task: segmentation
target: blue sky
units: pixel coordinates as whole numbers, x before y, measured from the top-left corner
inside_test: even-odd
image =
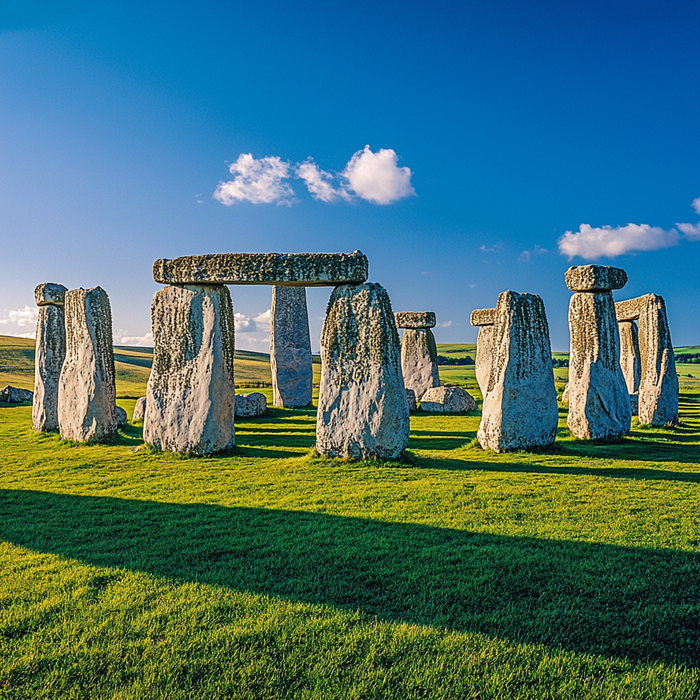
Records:
[[[666,297],[676,345],[700,343],[700,201],[700,91],[700,3],[681,0],[671,5],[651,2],[352,2],[51,2],[3,0],[0,4],[0,312],[0,333],[31,333],[34,285],[51,280],[73,287],[101,285],[111,297],[116,340],[144,338],[150,329],[150,301],[157,288],[150,269],[155,258],[215,252],[364,251],[370,259],[370,279],[387,287],[395,310],[434,310],[438,315],[437,342],[473,342],[477,332],[468,322],[470,310],[494,305],[501,290],[539,293],[545,300],[554,349],[568,348],[566,267],[593,261],[625,267],[631,279],[618,300],[653,291]],[[238,347],[265,350],[269,287],[234,287],[231,291],[239,321]],[[309,290],[310,319],[315,348],[329,290]]]

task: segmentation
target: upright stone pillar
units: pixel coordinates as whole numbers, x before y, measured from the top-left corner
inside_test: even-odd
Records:
[[[641,378],[641,361],[638,334],[638,329],[635,321],[618,321],[618,327],[620,336],[621,350],[620,364],[630,397],[631,407],[633,416],[638,414],[638,395],[639,385]]]
[[[207,285],[167,286],[155,294],[152,305],[152,323],[154,342],[153,364],[148,384],[143,433],[145,442],[168,451],[201,454],[216,453],[234,445],[235,390],[234,385],[234,323],[232,303],[228,289],[222,285]]]
[[[482,447],[498,452],[552,444],[555,440],[558,422],[558,411],[548,324],[543,302],[538,295],[504,291],[499,296],[493,328],[493,361],[482,409],[482,417],[477,436]]]
[[[437,324],[434,312],[402,312],[395,314],[396,327],[405,329],[401,343],[401,363],[405,387],[414,391],[416,399],[420,401],[423,395],[428,389],[440,386],[439,370],[437,359],[437,349],[434,336],[430,329]]]
[[[483,397],[485,398],[490,377],[493,359],[495,309],[479,309],[472,311],[470,317],[470,325],[479,327],[476,345],[475,370],[476,379]]]
[[[273,391],[273,405],[282,407],[295,408],[310,406],[312,400],[313,368],[305,287],[273,286],[271,312],[270,357]]]
[[[638,390],[638,414],[640,423],[658,426],[678,423],[678,397],[679,389],[672,343],[664,299],[657,294],[648,294],[643,296],[616,304],[617,317],[620,324],[637,320],[639,331],[639,352],[641,359],[641,377]]]
[[[100,441],[113,436],[117,431],[115,371],[112,338],[112,323],[109,299],[105,291],[99,286],[91,289],[76,289],[65,292],[66,357],[60,374],[58,394],[58,418],[61,438],[74,441]]]
[[[40,432],[54,431],[58,429],[58,390],[60,374],[65,360],[66,349],[64,305],[67,288],[62,285],[53,283],[45,283],[37,286],[35,290],[35,300],[40,309],[36,327],[35,380],[32,413],[32,421],[33,429]]]
[[[566,275],[566,284],[574,293],[570,301],[569,320],[571,347],[569,366],[568,396],[569,406],[567,425],[576,437],[584,439],[606,438],[625,435],[630,431],[631,411],[629,395],[620,364],[620,339],[612,290],[622,288],[628,280],[624,270],[607,266],[587,265],[568,268]]]
[[[316,432],[316,449],[323,455],[355,459],[371,458],[396,459],[403,453],[409,438],[409,411],[401,369],[399,338],[388,294],[378,283],[338,286],[331,295],[322,332],[321,345],[322,368]]]

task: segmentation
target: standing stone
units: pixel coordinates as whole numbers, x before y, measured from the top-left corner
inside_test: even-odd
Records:
[[[100,286],[87,290],[81,288],[67,291],[65,299],[66,356],[59,379],[58,400],[58,418],[61,438],[74,441],[103,440],[113,436],[117,430],[115,372],[112,339],[112,323],[109,299],[105,291]]]
[[[401,362],[405,386],[415,392],[416,398],[420,401],[424,393],[431,388],[440,386],[440,381],[435,338],[431,330],[427,329],[405,329],[401,343]]]
[[[632,416],[637,415],[638,395],[639,385],[641,377],[641,363],[637,324],[633,321],[618,321],[618,325],[620,336],[620,346],[621,350],[620,363],[630,397]]]
[[[164,450],[197,454],[215,453],[233,446],[235,402],[234,379],[234,323],[232,303],[228,289],[222,285],[190,285],[182,287],[168,286],[155,294],[152,305],[152,323],[154,342],[153,365],[148,383],[143,433],[145,442]]]
[[[472,311],[470,317],[470,321],[471,325],[479,327],[476,345],[475,368],[475,373],[476,379],[483,397],[485,397],[491,373],[493,354],[493,339],[495,316],[495,309],[479,309]]]
[[[482,417],[477,436],[482,447],[498,452],[553,444],[555,440],[558,422],[557,396],[554,379],[549,331],[544,305],[539,295],[504,291],[499,296],[493,329],[493,362],[482,408]]]
[[[638,414],[640,423],[658,426],[678,423],[678,379],[675,366],[675,360],[664,299],[657,294],[648,294],[637,298],[616,304],[617,317],[620,323],[637,319],[639,331],[639,351],[641,359],[641,378],[638,391]]]
[[[146,397],[144,396],[139,398],[136,402],[132,416],[132,422],[143,421],[145,416],[146,404]]]
[[[571,339],[568,388],[569,411],[566,424],[576,437],[584,439],[606,438],[625,435],[630,431],[631,409],[629,395],[620,364],[620,339],[612,292],[603,288],[605,284],[615,288],[622,288],[628,278],[622,269],[589,265],[570,268],[565,275],[569,289],[582,289],[587,291],[576,291],[571,298],[569,310],[569,323]]]
[[[338,286],[331,295],[321,337],[321,354],[322,366],[316,434],[316,448],[320,454],[353,459],[373,458],[394,459],[401,456],[409,440],[409,411],[401,369],[399,338],[388,294],[378,283]]]
[[[309,406],[312,402],[313,370],[306,298],[306,289],[302,287],[273,286],[271,313],[270,357],[273,391],[273,404],[280,407],[293,408]]]
[[[35,298],[39,308],[36,330],[35,369],[34,399],[32,413],[32,421],[33,429],[40,432],[54,431],[58,429],[58,392],[59,380],[66,353],[65,323],[64,310],[66,287],[52,283],[38,285],[35,291]]]

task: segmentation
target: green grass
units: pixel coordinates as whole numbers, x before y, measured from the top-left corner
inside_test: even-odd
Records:
[[[700,698],[700,392],[689,389],[682,395],[682,427],[672,429],[634,429],[630,437],[611,445],[572,440],[565,429],[562,411],[558,447],[547,453],[490,454],[472,446],[479,416],[413,415],[408,463],[352,463],[313,455],[315,412],[273,409],[269,417],[237,422],[237,446],[228,457],[188,458],[143,450],[140,429],[129,424],[112,445],[78,446],[31,432],[30,406],[0,406],[0,698],[502,698]],[[119,404],[131,411],[134,399],[119,398]],[[141,349],[116,351],[137,359]],[[148,369],[125,359],[134,372]],[[117,394],[129,394],[121,378]]]

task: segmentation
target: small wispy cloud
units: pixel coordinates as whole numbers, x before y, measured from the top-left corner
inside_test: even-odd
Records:
[[[452,320],[447,320],[447,321],[436,323],[437,327],[446,328],[450,327],[454,325]]]
[[[350,199],[350,195],[342,186],[334,187],[333,182],[335,176],[328,172],[322,170],[310,159],[296,166],[296,175],[304,181],[309,191],[315,199],[328,203],[336,201],[339,199]]]
[[[696,213],[700,214],[700,197],[697,198],[692,201],[692,206],[696,212]]]
[[[142,347],[153,347],[154,344],[152,332],[148,332],[142,336],[135,336],[121,335],[118,339],[115,337],[115,344]]]
[[[700,240],[700,223],[696,224],[684,223],[676,223],[676,225],[685,236],[688,240]]]
[[[535,245],[532,251],[528,250],[523,250],[518,257],[518,261],[523,262],[529,262],[534,255],[540,255],[545,254],[549,252],[548,250],[538,245]]]
[[[484,252],[496,252],[503,249],[503,246],[500,244],[496,244],[492,247],[488,247],[485,243],[480,246],[480,250]]]
[[[679,242],[680,234],[674,229],[668,230],[658,227],[653,227],[646,224],[630,224],[625,226],[615,227],[610,226],[592,227],[587,224],[581,224],[578,232],[566,231],[557,243],[560,253],[567,256],[571,259],[576,256],[589,260],[597,260],[602,257],[613,258],[627,253],[657,250],[674,246]]]
[[[247,201],[256,204],[264,203],[291,204],[294,200],[294,193],[290,185],[286,181],[290,175],[290,164],[275,156],[256,159],[250,154],[240,154],[236,162],[229,166],[229,171],[235,176],[233,180],[225,182],[220,182],[213,196],[217,200],[226,205]]]

